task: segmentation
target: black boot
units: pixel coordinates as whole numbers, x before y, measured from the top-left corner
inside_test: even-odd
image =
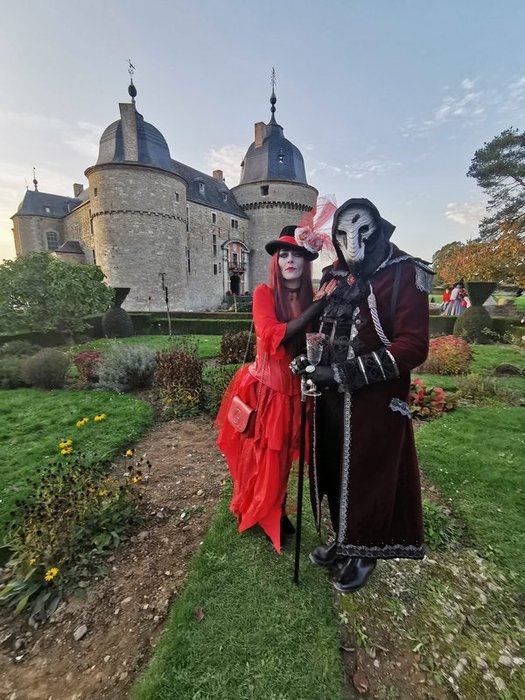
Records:
[[[320,546],[313,550],[309,555],[310,561],[317,566],[325,567],[329,567],[336,563],[336,561],[341,558],[337,554],[337,544],[335,540],[332,544]]]
[[[285,515],[281,517],[280,526],[281,538],[285,535],[291,535],[295,533],[295,528],[291,521],[289,520],[288,516]]]
[[[333,583],[334,587],[340,592],[344,594],[355,592],[365,585],[368,579],[376,567],[377,560],[369,558],[351,557],[345,564],[336,578]]]

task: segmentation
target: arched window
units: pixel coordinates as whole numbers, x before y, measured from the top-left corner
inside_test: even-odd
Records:
[[[56,251],[59,247],[59,236],[57,232],[51,231],[46,232],[47,246],[48,251]]]

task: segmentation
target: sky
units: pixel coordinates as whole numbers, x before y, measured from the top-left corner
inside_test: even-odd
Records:
[[[524,128],[525,72],[522,44],[525,15],[524,0],[308,0],[148,0],[90,0],[89,4],[58,0],[46,3],[26,0],[22,3],[2,3],[0,10],[0,259],[15,257],[11,219],[32,180],[34,166],[40,191],[71,196],[74,181],[88,185],[83,171],[97,160],[99,138],[107,125],[119,118],[118,103],[128,101],[128,58],[134,63],[138,111],[164,134],[173,158],[205,172],[222,167],[229,187],[238,184],[241,159],[253,140],[253,123],[270,120],[270,72],[276,67],[277,121],[304,156],[308,182],[340,204],[350,197],[368,197],[397,228],[393,240],[406,251],[429,260],[442,245],[475,237],[487,200],[475,181],[465,176],[475,151],[507,127]]]

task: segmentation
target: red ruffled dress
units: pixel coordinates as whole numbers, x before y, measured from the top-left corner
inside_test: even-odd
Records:
[[[286,323],[280,322],[275,316],[273,292],[267,285],[261,283],[253,292],[253,316],[257,342],[256,362],[240,368],[233,377],[223,398],[216,421],[219,430],[217,445],[226,458],[233,482],[233,496],[229,507],[238,520],[239,533],[257,524],[262,527],[271,540],[276,550],[280,553],[280,521],[283,514],[289,473],[292,462],[299,456],[300,414],[300,380],[291,373],[289,366],[292,357],[281,343],[286,331]],[[231,399],[235,394],[252,407],[257,407],[254,437],[246,438],[232,427],[227,419]]]

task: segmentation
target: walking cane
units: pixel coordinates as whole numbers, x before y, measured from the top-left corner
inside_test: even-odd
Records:
[[[294,583],[299,586],[299,569],[302,519],[302,508],[304,475],[305,447],[306,417],[307,395],[305,394],[306,386],[306,381],[303,376],[301,383],[301,405],[300,428],[300,441],[299,464],[298,483],[297,506],[296,531],[295,565],[294,572]]]

